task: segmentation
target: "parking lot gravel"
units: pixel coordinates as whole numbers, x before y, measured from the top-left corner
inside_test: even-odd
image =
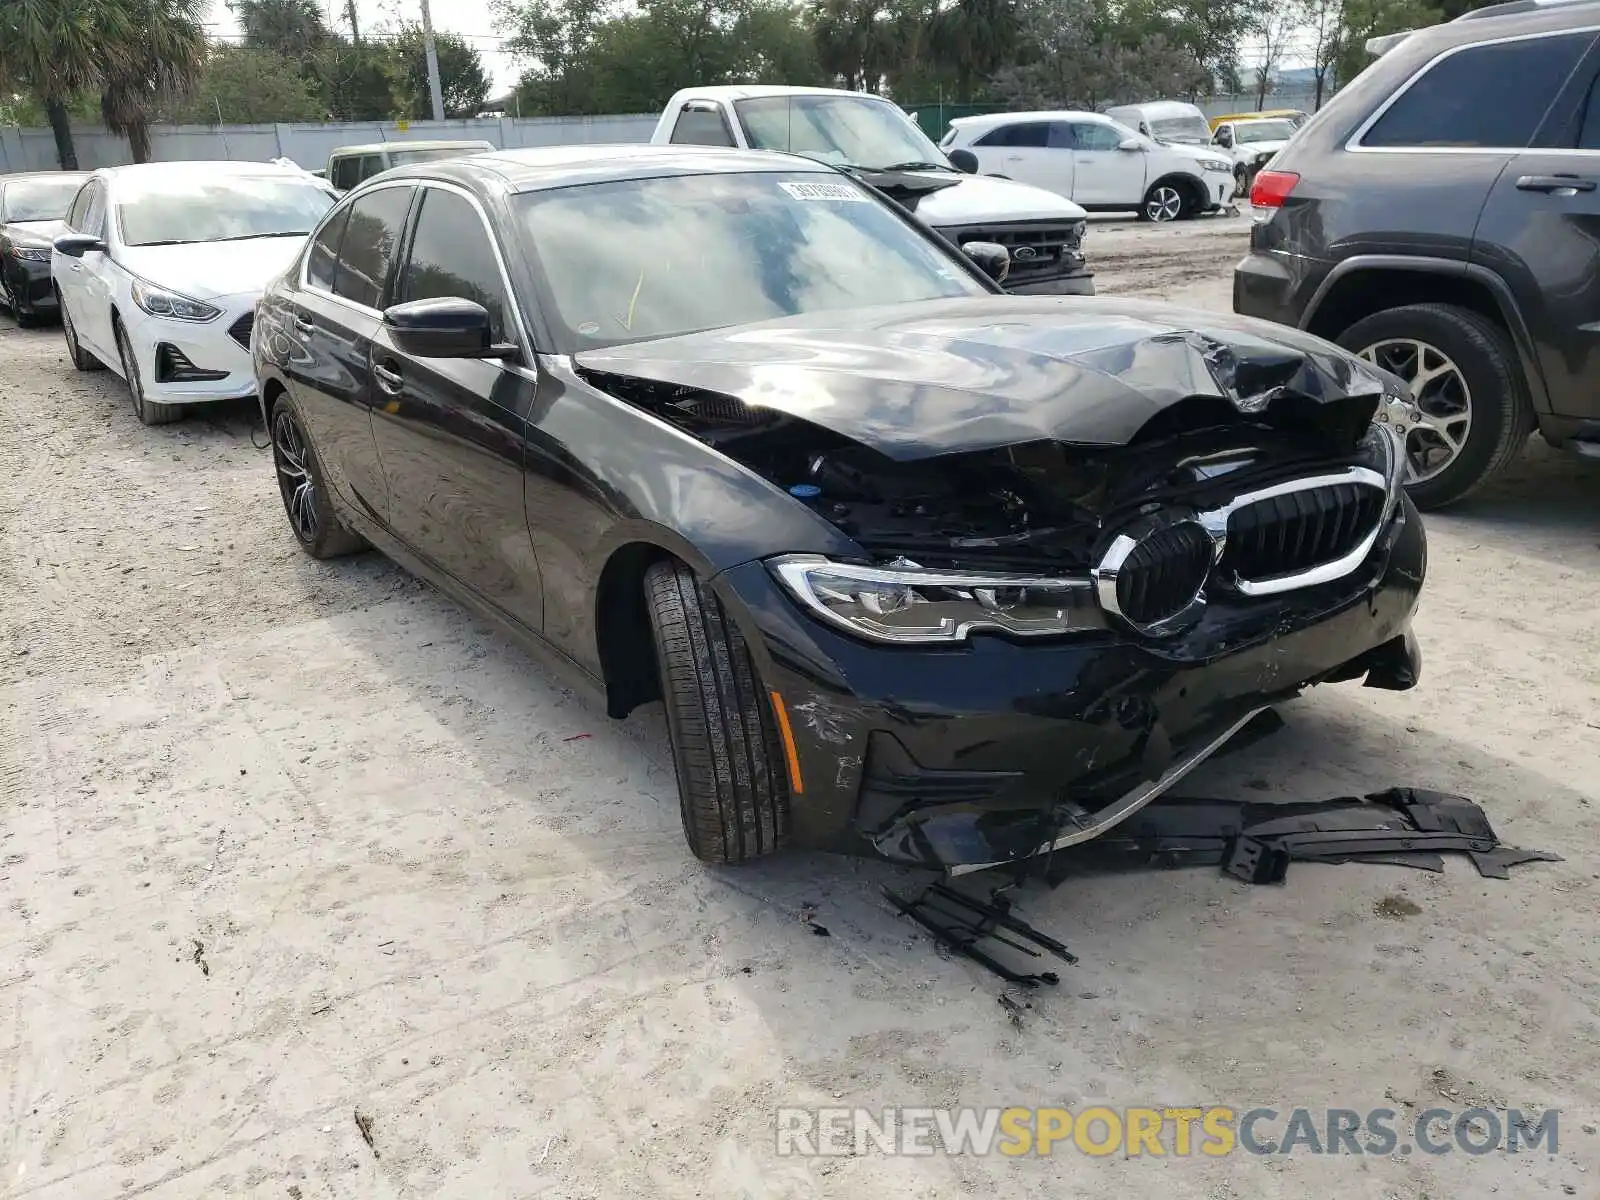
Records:
[[[1491,881],[1457,860],[1441,875],[1389,866],[1296,864],[1283,887],[1247,887],[1208,869],[1095,874],[1020,896],[1022,912],[1081,958],[1012,1022],[993,976],[938,954],[878,893],[902,875],[877,863],[803,854],[733,870],[703,868],[685,850],[658,710],[619,724],[554,684],[490,628],[376,555],[318,564],[297,550],[250,405],[143,429],[114,375],[74,373],[58,329],[24,330],[0,320],[0,1196],[34,1200],[619,1197],[1076,1197],[1130,1195],[1383,1198],[1600,1195],[1600,529],[1600,473],[1535,442],[1509,476],[1456,510],[1429,518],[1430,577],[1418,621],[1425,680],[1408,694],[1330,686],[1285,707],[1286,730],[1191,775],[1188,793],[1304,801],[1410,784],[1461,792],[1480,801],[1506,841],[1564,855]],[[1558,1153],[1095,1158],[1063,1145],[1051,1157],[778,1157],[774,1121],[781,1106],[958,1104],[1393,1108],[1560,1107]],[[1220,218],[1160,227],[1097,219],[1087,243],[1102,293],[1151,295],[1223,312],[1248,221]]]

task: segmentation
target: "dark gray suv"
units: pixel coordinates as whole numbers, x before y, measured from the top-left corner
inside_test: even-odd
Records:
[[[1600,0],[1523,0],[1478,11],[1451,23],[1368,44],[1380,57],[1321,110],[1256,178],[1251,197],[1257,212],[1250,252],[1234,272],[1234,310],[1303,328],[1328,338],[1410,380],[1417,404],[1399,418],[1408,425],[1410,491],[1420,508],[1440,507],[1464,496],[1511,461],[1536,426],[1548,442],[1600,458],[1600,72]]]

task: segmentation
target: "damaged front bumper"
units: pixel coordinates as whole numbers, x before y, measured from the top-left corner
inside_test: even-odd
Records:
[[[1110,630],[1029,643],[986,635],[946,648],[871,645],[837,632],[804,614],[758,561],[729,569],[715,579],[724,600],[760,631],[757,653],[765,686],[782,697],[792,731],[799,786],[791,790],[791,831],[795,844],[875,854],[898,862],[959,872],[1016,861],[1097,836],[1136,812],[1218,748],[1256,713],[1315,684],[1363,678],[1368,685],[1401,690],[1416,683],[1421,663],[1410,625],[1425,572],[1427,550],[1419,516],[1404,498],[1361,567],[1342,579],[1268,597],[1213,597],[1199,623],[1176,638],[1152,639]]]

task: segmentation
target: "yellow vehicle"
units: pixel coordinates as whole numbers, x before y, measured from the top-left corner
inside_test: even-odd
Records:
[[[1286,119],[1297,129],[1309,119],[1309,115],[1301,110],[1285,109],[1275,109],[1252,112],[1227,114],[1210,118],[1209,127],[1214,132],[1221,123],[1257,119]]]

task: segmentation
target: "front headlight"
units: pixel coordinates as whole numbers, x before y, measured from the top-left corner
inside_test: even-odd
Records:
[[[1382,475],[1387,485],[1387,499],[1384,512],[1385,522],[1391,516],[1403,490],[1407,459],[1405,429],[1392,422],[1379,421],[1372,424],[1362,442],[1362,457],[1365,464]],[[1410,405],[1409,401],[1399,397],[1387,398],[1382,403],[1386,412],[1389,405]]]
[[[220,315],[221,309],[207,303],[191,299],[140,280],[135,279],[132,283],[132,295],[139,307],[151,315],[198,323],[208,322]]]
[[[51,246],[27,246],[14,244],[13,249],[18,258],[25,261],[44,262],[50,261],[51,255]]]
[[[1104,627],[1093,597],[1093,585],[1088,579],[1040,577],[993,572],[975,573],[924,569],[903,559],[883,567],[834,562],[816,555],[790,555],[768,561],[769,569],[803,606],[826,621],[856,635],[887,643],[960,643],[974,630],[990,630],[1022,636],[1054,635]]]
[[[1219,172],[1231,172],[1233,166],[1227,160],[1216,158],[1200,159],[1200,164],[1204,170]]]

